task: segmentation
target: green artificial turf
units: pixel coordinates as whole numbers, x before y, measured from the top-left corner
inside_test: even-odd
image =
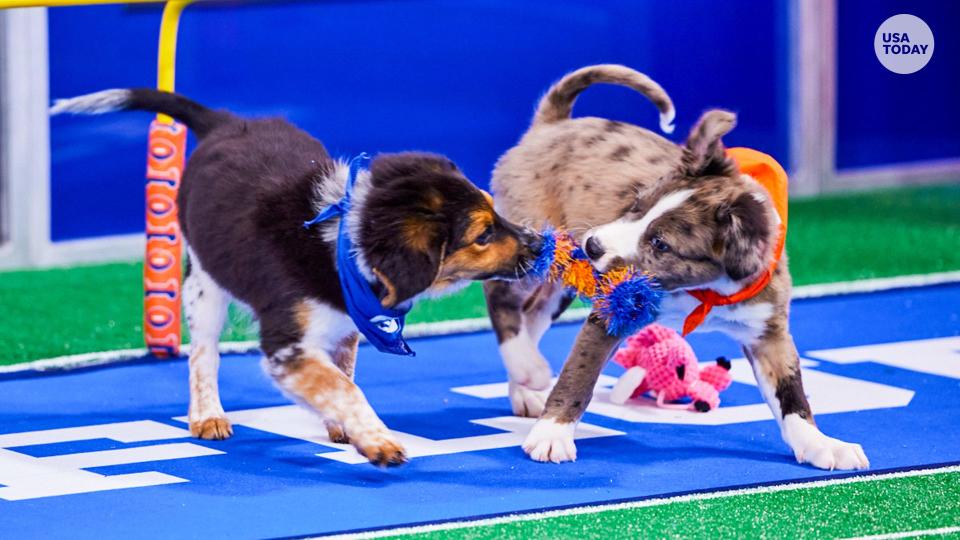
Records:
[[[960,269],[960,185],[878,191],[869,194],[839,195],[791,202],[788,244],[794,282],[799,285]],[[32,271],[0,272],[0,365],[77,353],[142,347],[142,264],[127,263]],[[476,284],[450,297],[420,302],[409,317],[408,323],[426,322],[486,316],[481,290]],[[224,340],[255,339],[255,331],[247,316],[234,312]]]
[[[960,473],[952,472],[928,475],[892,478],[779,491],[772,491],[693,500],[586,514],[572,514],[483,526],[476,526],[395,537],[413,540],[528,538],[573,539],[598,538],[840,538],[952,527],[960,525]]]
[[[960,269],[960,183],[947,186],[884,190],[866,194],[836,195],[792,202],[789,209],[788,246],[791,270],[795,285],[799,285],[947,271]]]

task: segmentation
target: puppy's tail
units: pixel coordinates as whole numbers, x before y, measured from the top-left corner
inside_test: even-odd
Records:
[[[584,67],[568,74],[553,85],[540,101],[533,121],[533,125],[555,123],[570,117],[575,100],[581,92],[593,84],[604,83],[622,85],[633,89],[644,95],[656,105],[660,112],[660,129],[666,133],[672,133],[674,129],[675,110],[671,98],[660,85],[645,75],[625,66],[613,64],[603,64]]]
[[[136,89],[112,89],[66,99],[58,99],[50,109],[50,115],[65,113],[80,114],[99,114],[116,111],[129,110],[141,110],[162,113],[172,117],[186,124],[201,139],[218,126],[239,119],[229,112],[212,110],[179,94],[144,88]]]

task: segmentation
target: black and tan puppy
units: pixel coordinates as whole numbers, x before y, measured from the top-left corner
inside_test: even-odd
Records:
[[[701,303],[687,291],[710,290],[725,296],[756,288],[758,292],[728,305],[716,305],[698,329],[721,331],[739,341],[755,373],[759,387],[797,459],[825,469],[861,469],[870,465],[860,446],[823,435],[816,425],[803,389],[798,355],[789,328],[791,281],[786,255],[777,261],[780,217],[767,191],[726,154],[722,138],[735,127],[735,114],[721,110],[706,111],[680,146],[639,126],[598,118],[570,118],[576,96],[595,83],[626,85],[648,97],[660,110],[660,128],[669,133],[675,110],[667,93],[649,77],[621,65],[596,65],[572,72],[553,85],[540,102],[532,124],[519,143],[499,160],[491,180],[498,210],[510,219],[542,226],[548,224],[573,231],[599,271],[628,263],[655,274],[666,291],[659,322],[679,329]],[[538,350],[538,343],[554,317],[570,303],[557,287],[519,282],[485,284],[488,305],[510,381],[510,396],[515,414],[540,417],[523,446],[533,460],[561,462],[575,459],[574,428],[589,404],[601,369],[619,342],[594,315],[587,319],[548,399],[539,392],[548,387],[552,371]]]
[[[116,89],[59,101],[50,112],[99,113],[117,110],[159,111],[185,123],[201,140],[185,169],[178,198],[180,223],[188,246],[188,269],[182,292],[193,344],[190,360],[190,430],[196,438],[223,439],[233,434],[218,394],[218,341],[231,299],[249,305],[259,319],[266,370],[286,393],[323,416],[333,441],[350,442],[372,462],[383,465],[405,462],[404,449],[377,416],[353,380],[358,330],[346,311],[336,260],[339,217],[306,229],[303,223],[343,197],[349,166],[330,158],[322,143],[282,119],[248,120],[227,112],[210,110],[180,95],[144,89]],[[358,172],[351,196],[352,206],[345,218],[358,269],[385,307],[404,306],[420,294],[449,290],[465,280],[520,277],[539,248],[540,238],[511,224],[494,212],[491,197],[470,183],[451,161],[439,155],[421,153],[379,154],[367,169]]]

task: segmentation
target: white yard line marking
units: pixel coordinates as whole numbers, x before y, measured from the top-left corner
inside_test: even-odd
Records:
[[[960,472],[960,465],[946,467],[867,475],[844,478],[800,482],[785,484],[688,495],[631,502],[589,506],[560,510],[526,513],[469,521],[461,521],[351,534],[324,536],[318,536],[314,538],[363,539],[421,533],[496,525],[524,521],[539,520],[563,516],[593,514],[605,512],[732,497],[738,496],[817,488],[831,486],[946,473]],[[878,536],[869,538],[901,538],[897,536]]]
[[[138,359],[147,355],[148,351],[144,348],[127,349],[62,356],[7,366],[0,366],[0,374],[23,371],[44,371],[72,369],[95,366]],[[244,342],[225,342],[220,344],[219,350],[223,353],[240,353],[258,350],[259,343],[255,341],[246,341]],[[186,344],[181,347],[181,354],[189,356],[190,344]]]
[[[792,299],[813,298],[826,296],[873,292],[895,289],[920,287],[960,282],[960,271],[950,271],[937,273],[901,276],[885,278],[879,278],[841,282],[800,286],[793,289]]]
[[[960,271],[862,280],[794,287],[793,298],[798,299],[881,291],[894,289],[919,287],[960,282]],[[147,354],[147,349],[139,348],[63,356],[0,367],[0,374],[24,371],[43,371],[81,368],[141,358]],[[412,338],[417,337],[457,334],[485,331],[492,328],[488,317],[412,324],[405,329],[405,335]],[[258,350],[258,343],[254,341],[226,342],[220,344],[220,352],[225,353],[240,353]],[[585,307],[569,309],[557,319],[562,322],[571,322],[585,319],[591,310]],[[189,355],[189,345],[183,345],[182,354]]]
[[[947,534],[956,532],[960,532],[960,526],[952,526],[933,529],[889,533],[868,536],[852,537],[846,540],[882,540],[908,538]]]
[[[44,371],[74,369],[139,359],[147,355],[148,351],[144,348],[136,348],[62,356],[6,366],[0,366],[0,374],[24,371]],[[412,324],[407,327],[404,333],[406,337],[410,338],[468,333],[486,331],[492,328],[488,317]],[[244,341],[240,342],[222,342],[219,346],[220,353],[241,353],[257,351],[259,347],[258,341]],[[589,313],[589,308],[575,308],[566,311],[558,320],[564,322],[583,320]],[[181,347],[181,355],[189,356],[191,344],[186,344]]]

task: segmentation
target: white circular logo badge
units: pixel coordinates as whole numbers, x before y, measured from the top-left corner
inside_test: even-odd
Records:
[[[933,54],[934,46],[934,38],[930,28],[921,18],[908,14],[899,14],[889,18],[881,24],[876,33],[874,44],[876,56],[882,65],[892,72],[900,74],[909,74],[917,72],[929,62]]]
[[[382,331],[386,333],[391,334],[398,332],[400,330],[400,326],[398,320],[384,315],[378,315],[369,320],[374,324]]]

